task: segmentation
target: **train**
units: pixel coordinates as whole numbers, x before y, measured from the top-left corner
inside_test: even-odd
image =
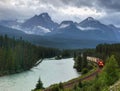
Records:
[[[103,67],[104,65],[104,64],[103,60],[99,59],[97,59],[97,63],[99,67]]]
[[[87,56],[87,60],[97,63],[99,67],[103,67],[104,65],[104,61],[101,59],[94,57]]]

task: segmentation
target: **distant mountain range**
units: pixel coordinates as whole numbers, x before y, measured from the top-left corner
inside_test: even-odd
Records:
[[[109,43],[120,42],[120,28],[118,28],[111,24],[112,25],[107,25],[103,24],[99,21],[91,17],[86,18],[86,19],[79,23],[78,23],[71,21],[63,21],[59,24],[53,21],[49,15],[48,13],[41,13],[43,14],[33,16],[32,18],[28,19],[22,23],[17,21],[18,20],[10,21],[11,20],[4,21],[0,21],[0,34],[6,34],[10,36],[21,37],[19,36],[24,37],[22,38],[38,45],[41,45],[50,47],[65,48],[83,48],[96,47],[94,46],[100,43]]]

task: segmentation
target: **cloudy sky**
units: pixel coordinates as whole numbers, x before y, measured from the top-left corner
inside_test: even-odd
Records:
[[[50,16],[51,16],[53,20],[59,23],[60,22],[63,20],[72,20],[78,22],[79,22],[86,18],[90,16],[95,18],[106,24],[111,24],[111,23],[115,25],[120,26],[120,4],[119,0],[0,0],[0,20],[15,19],[27,19],[35,15],[35,14],[39,15],[39,14],[44,12],[48,12]]]

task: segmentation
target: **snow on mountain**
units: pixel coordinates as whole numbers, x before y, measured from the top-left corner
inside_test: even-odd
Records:
[[[69,24],[62,24],[58,27],[61,28],[65,28],[71,25]]]
[[[87,31],[92,30],[96,30],[98,28],[91,27],[87,27],[75,26],[82,31]]]
[[[43,35],[46,33],[52,32],[50,30],[44,27],[40,26],[34,26],[32,29],[26,28],[25,27],[23,31],[28,34]]]
[[[72,21],[63,21],[58,25],[57,30],[63,30],[67,28],[69,28],[70,30],[70,28],[75,26],[75,23]]]
[[[50,29],[40,26],[38,26],[36,27],[42,30],[43,30],[44,33],[52,32],[49,30]]]

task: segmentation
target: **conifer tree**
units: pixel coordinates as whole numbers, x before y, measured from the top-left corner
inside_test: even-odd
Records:
[[[39,89],[43,89],[43,87],[44,89],[43,84],[40,78],[39,78],[38,82],[37,82],[35,90]]]

